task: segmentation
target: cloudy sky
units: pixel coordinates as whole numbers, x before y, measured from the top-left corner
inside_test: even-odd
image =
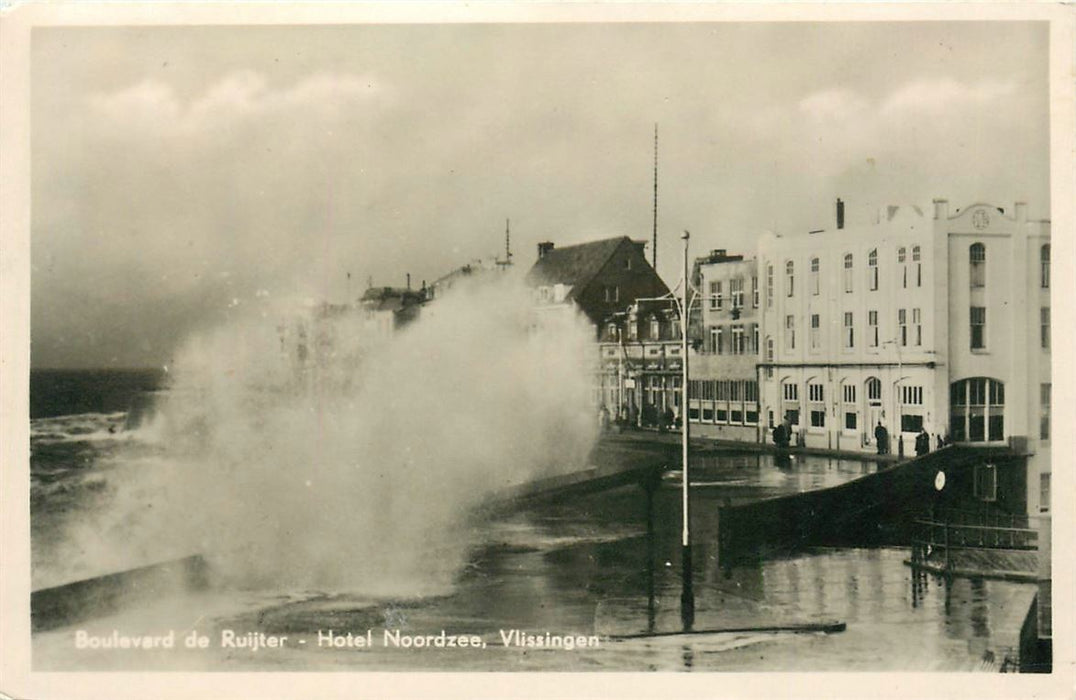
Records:
[[[659,273],[676,283],[680,230],[690,229],[697,252],[718,247],[747,252],[760,231],[791,232],[831,226],[834,198],[847,201],[849,223],[868,222],[880,205],[947,197],[955,209],[982,200],[1006,207],[1026,199],[1032,217],[1049,217],[1047,35],[1045,23],[988,23],[819,23],[57,28],[35,29],[32,50],[32,356],[34,367],[153,366],[167,363],[182,338],[256,297],[345,299],[349,271],[356,295],[370,278],[382,285],[434,279],[455,266],[502,251],[505,218],[511,218],[515,261],[529,266],[540,239],[566,244],[615,235],[649,239],[651,233],[653,128],[660,123]]]

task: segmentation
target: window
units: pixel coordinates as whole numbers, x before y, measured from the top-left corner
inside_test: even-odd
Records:
[[[767,308],[772,308],[774,293],[774,272],[773,265],[768,265],[766,272],[766,284]]]
[[[857,427],[857,414],[853,411],[845,411],[845,429],[854,431]]]
[[[901,347],[907,346],[907,318],[906,309],[898,309],[898,318],[899,340]]]
[[[732,346],[731,350],[732,354],[739,355],[745,354],[745,337],[743,325],[734,325],[732,328]]]
[[[970,286],[973,288],[985,287],[985,273],[986,259],[985,246],[979,242],[971,245],[969,250],[970,270]]]
[[[785,279],[786,295],[791,298],[794,294],[794,265],[793,261],[787,261],[785,268]]]
[[[627,325],[628,329],[628,334],[629,340],[635,341],[638,337],[638,323],[634,320],[630,320]]]
[[[650,320],[650,336],[649,336],[651,340],[656,340],[660,339],[660,321],[656,316],[652,316]]]
[[[1050,350],[1050,307],[1040,307],[1040,333],[1041,347],[1046,350]]]
[[[1045,289],[1050,287],[1050,258],[1051,248],[1050,244],[1044,244],[1040,250],[1040,284],[1041,288]]]
[[[710,349],[712,353],[719,354],[722,352],[722,333],[720,327],[711,327],[710,332]]]
[[[752,304],[753,308],[758,308],[760,304],[760,293],[758,281],[758,276],[751,276],[752,294]]]
[[[843,387],[843,396],[842,396],[844,403],[852,404],[856,403],[856,386],[853,384],[844,384]]]
[[[879,285],[878,260],[877,249],[872,249],[868,255],[868,283],[869,289],[873,291],[878,289]]]
[[[632,263],[631,258],[625,258],[624,263],[624,269],[627,270],[631,270],[632,268]]]
[[[900,247],[898,250],[898,263],[902,264],[906,262],[906,248]]]
[[[995,442],[1004,440],[1004,384],[998,380],[984,377],[974,377],[953,383],[950,388],[950,422],[953,442]]]
[[[868,332],[871,347],[878,347],[879,343],[878,312],[874,310],[868,311],[868,323],[869,327]]]
[[[798,385],[787,381],[783,386],[783,396],[785,401],[798,401]]]
[[[610,323],[607,327],[607,339],[614,341],[618,340],[619,333],[616,324]]]
[[[1042,473],[1040,476],[1040,512],[1048,512],[1050,509],[1050,481],[1051,473]]]
[[[791,350],[795,349],[795,319],[794,315],[786,315],[785,320],[785,346],[786,350]]]
[[[1050,418],[1051,396],[1051,383],[1044,383],[1040,385],[1040,440],[1046,441],[1050,439]]]
[[[902,273],[902,286],[907,289],[908,277],[908,269],[905,263],[907,255],[904,247],[898,248],[898,263],[901,267]]]
[[[912,253],[912,259],[915,264],[915,271],[916,287],[921,287],[922,281],[922,270],[920,246],[913,246]]]
[[[980,350],[985,349],[985,338],[986,307],[970,307],[970,348],[973,350]]]
[[[722,282],[720,281],[710,282],[710,308],[716,310],[722,309],[723,305],[723,301]]]
[[[843,274],[844,278],[844,290],[847,294],[853,292],[853,254],[845,254],[844,259],[844,270]]]
[[[844,326],[844,347],[850,349],[854,347],[854,339],[853,312],[845,312],[843,316]]]
[[[729,286],[731,301],[731,308],[738,309],[743,307],[744,297],[744,282],[743,278],[735,278],[730,280]]]
[[[811,291],[812,295],[819,295],[820,291],[820,283],[819,279],[820,267],[820,262],[819,258],[815,257],[810,259],[810,277]]]
[[[619,301],[619,286],[606,286],[604,289],[604,300],[608,303],[614,303]]]
[[[817,350],[820,346],[820,314],[812,314],[810,318],[810,346],[812,350]]]
[[[921,346],[922,341],[921,311],[918,307],[912,310],[912,320],[915,332],[915,346]]]
[[[752,354],[757,355],[760,349],[759,341],[760,337],[759,324],[752,324],[752,346],[751,350]]]
[[[868,400],[873,402],[874,401],[881,401],[881,381],[877,378],[872,377],[868,379],[866,383]]]
[[[766,339],[765,358],[766,362],[771,364],[774,362],[775,352],[774,342],[773,338],[768,336]],[[773,367],[769,365],[766,369],[766,379],[772,379],[773,375]]]
[[[809,410],[810,426],[816,428],[825,427],[825,416],[826,412],[824,404],[824,384],[817,382],[811,382],[809,381],[807,385],[808,391],[808,399],[811,403]]]
[[[997,473],[996,466],[991,464],[985,464],[983,465],[976,465],[974,473],[974,495],[981,500],[991,502],[996,500],[997,478]]]
[[[923,388],[920,386],[901,386],[902,405],[906,405],[921,406],[923,403]]]

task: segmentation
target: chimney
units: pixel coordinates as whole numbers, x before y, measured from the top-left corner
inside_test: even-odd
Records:
[[[943,221],[949,218],[948,210],[949,211],[948,201],[945,199],[933,199],[934,209],[934,219]]]
[[[549,241],[541,242],[537,245],[538,252],[538,258],[541,259],[545,257],[549,253],[554,250],[554,243]]]
[[[844,228],[845,215],[844,202],[839,198],[836,199],[836,228],[839,230]]]

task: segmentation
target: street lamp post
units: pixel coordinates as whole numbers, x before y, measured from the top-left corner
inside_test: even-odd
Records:
[[[694,600],[692,580],[693,575],[690,536],[689,499],[689,466],[688,365],[688,328],[690,279],[689,274],[689,243],[690,233],[685,230],[681,236],[684,243],[683,258],[683,293],[681,309],[682,353],[682,408],[681,412],[682,434],[682,572],[681,616],[684,630],[691,630],[694,620]]]

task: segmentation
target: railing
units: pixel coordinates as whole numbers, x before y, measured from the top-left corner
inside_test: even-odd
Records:
[[[921,534],[916,539],[916,543],[928,545],[932,548],[959,549],[988,549],[1033,550],[1037,549],[1038,532],[1032,529],[1017,527],[990,526],[956,523],[949,521],[915,520]]]

